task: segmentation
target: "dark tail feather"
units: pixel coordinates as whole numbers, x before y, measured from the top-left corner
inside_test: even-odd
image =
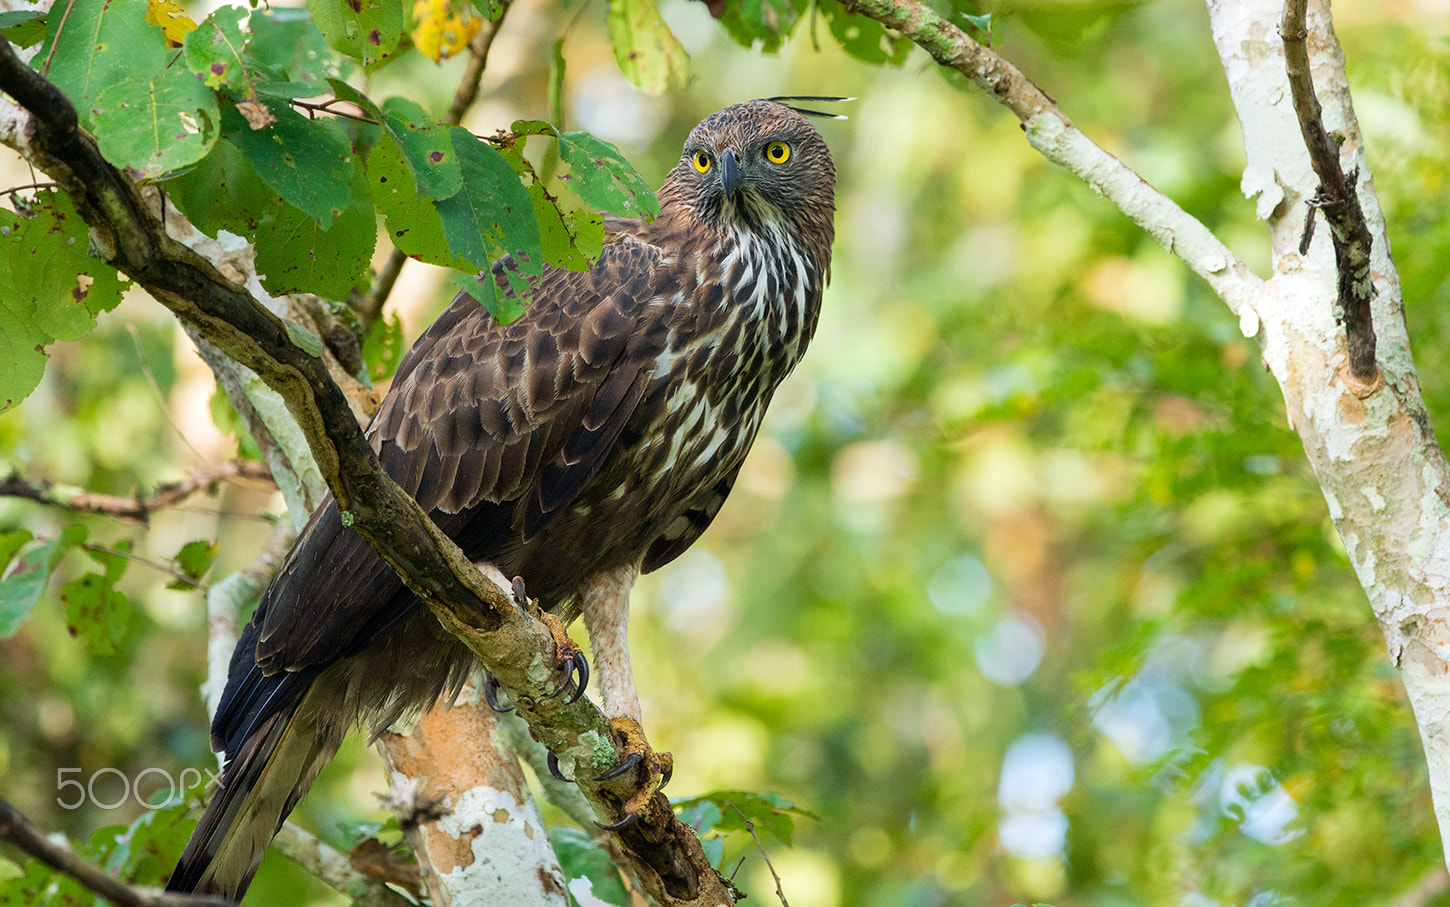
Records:
[[[304,694],[259,724],[230,756],[220,787],[207,807],[168,882],[166,891],[219,894],[239,901],[254,876],[267,845],[341,743],[341,735],[320,732],[316,722],[298,717],[316,713],[308,704],[320,694],[316,682]]]

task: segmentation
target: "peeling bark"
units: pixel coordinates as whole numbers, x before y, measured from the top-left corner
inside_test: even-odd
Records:
[[[1311,70],[1328,131],[1342,135],[1340,155],[1348,170],[1359,172],[1360,199],[1373,240],[1371,272],[1376,292],[1372,303],[1383,380],[1364,387],[1349,374],[1349,351],[1332,313],[1340,279],[1330,236],[1316,238],[1302,255],[1298,246],[1317,183],[1290,98],[1282,45],[1277,30],[1281,8],[1278,0],[1211,0],[1208,5],[1214,37],[1243,127],[1248,160],[1243,187],[1268,223],[1275,267],[1259,309],[1263,359],[1281,386],[1290,420],[1323,491],[1332,518],[1386,638],[1391,659],[1398,666],[1421,732],[1442,840],[1450,840],[1450,552],[1450,467],[1437,441],[1420,392],[1403,315],[1401,291],[1351,99],[1343,60],[1326,3],[1310,3],[1307,40]]]

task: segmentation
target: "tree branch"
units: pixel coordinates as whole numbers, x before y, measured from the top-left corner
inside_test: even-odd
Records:
[[[1124,164],[1087,138],[1047,95],[1013,65],[917,0],[842,0],[849,11],[865,15],[900,33],[924,49],[941,65],[961,73],[1018,117],[1032,146],[1050,160],[1080,177],[1201,276],[1239,317],[1241,328],[1248,337],[1256,333],[1259,321],[1253,302],[1263,293],[1263,282],[1253,275],[1248,266],[1202,224]]]
[[[170,238],[130,181],[103,158],[93,141],[78,129],[76,111],[63,94],[17,58],[8,42],[0,37],[0,88],[26,108],[29,118],[0,110],[0,136],[62,186],[91,230],[93,248],[106,261],[136,281],[187,325],[256,374],[286,400],[347,523],[367,540],[449,631],[466,643],[504,687],[544,744],[565,759],[601,772],[619,762],[621,746],[607,720],[587,697],[571,703],[552,696],[553,671],[529,670],[535,664],[553,665],[557,660],[552,634],[535,612],[514,606],[507,594],[485,578],[382,469],[345,399],[323,363],[292,343],[285,323],[196,253]],[[731,899],[692,830],[678,820],[663,792],[654,793],[635,824],[617,833],[633,868],[652,897],[668,903],[731,903]],[[579,784],[597,814],[612,823],[634,791],[631,773],[601,782],[586,770]]]
[[[1382,377],[1376,362],[1376,334],[1370,306],[1375,294],[1371,272],[1372,239],[1357,193],[1358,172],[1346,176],[1340,162],[1340,146],[1324,128],[1321,107],[1314,89],[1307,45],[1307,0],[1286,0],[1280,30],[1293,105],[1314,172],[1321,181],[1316,195],[1310,202],[1300,255],[1306,252],[1316,208],[1322,210],[1331,230],[1338,275],[1338,310],[1345,327],[1350,375],[1360,384],[1355,393],[1364,397],[1383,385]]]
[[[247,461],[234,461],[215,467],[192,470],[186,479],[161,484],[151,495],[126,498],[59,486],[47,480],[26,480],[14,471],[0,481],[0,496],[21,498],[82,513],[107,515],[146,526],[153,513],[179,504],[197,492],[215,493],[217,485],[224,480],[271,482],[271,473],[263,464]]]
[[[0,838],[55,870],[74,879],[89,890],[109,900],[120,907],[232,907],[232,902],[222,897],[174,894],[147,887],[134,886],[118,879],[65,846],[55,843],[37,826],[7,801],[0,799]]]
[[[362,907],[411,907],[415,903],[392,889],[382,882],[356,870],[351,864],[349,855],[339,852],[299,826],[289,822],[284,824],[272,842],[276,850],[328,885]]]

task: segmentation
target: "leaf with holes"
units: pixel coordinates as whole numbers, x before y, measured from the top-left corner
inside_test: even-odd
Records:
[[[206,85],[211,88],[237,88],[249,81],[249,75],[242,57],[246,39],[239,24],[246,11],[239,7],[227,6],[216,10],[199,26],[186,35],[183,46],[186,65],[191,71],[204,77]]]
[[[36,387],[43,372],[46,359],[45,347],[56,340],[76,340],[94,327],[96,315],[118,305],[125,285],[115,269],[89,256],[87,228],[65,195],[52,192],[40,192],[23,217],[0,208],[0,287],[7,288],[0,296],[0,413],[16,405]]]
[[[171,56],[161,27],[147,23],[148,6],[144,3],[101,0],[75,0],[74,4],[61,6],[66,15],[49,15],[47,39],[38,50],[35,61],[46,69],[47,78],[64,92],[74,103],[83,125],[91,126],[91,111],[96,100],[105,89],[127,79],[151,80],[165,68]]]
[[[261,217],[279,197],[256,173],[241,150],[230,142],[223,141],[217,143],[208,155],[192,167],[168,180],[166,186],[172,202],[195,226],[214,238],[221,229],[246,237],[252,237],[260,226]]]
[[[204,158],[217,142],[218,110],[216,95],[193,74],[179,69],[170,69],[150,81],[130,79],[115,84],[100,94],[92,112],[101,152],[113,165],[137,169],[150,179],[190,165]]]
[[[129,539],[116,544],[117,552],[87,550],[88,554],[103,566],[103,573],[89,572],[61,587],[61,598],[66,606],[67,626],[72,636],[83,638],[90,653],[97,655],[113,655],[130,625],[132,608],[129,599],[114,586],[125,571],[131,544]]]
[[[688,66],[688,55],[662,18],[654,0],[611,0],[607,17],[608,31],[618,66],[626,78],[645,91],[654,94],[661,93],[671,87],[684,87]]]
[[[343,128],[333,119],[309,120],[282,102],[269,105],[275,121],[261,129],[251,129],[233,105],[224,105],[222,112],[223,131],[226,139],[241,151],[263,182],[290,204],[318,221],[323,230],[330,229],[333,218],[349,207],[355,165],[350,142]]]
[[[378,141],[368,157],[366,174],[371,194],[378,211],[383,215],[387,234],[399,251],[426,263],[457,269],[468,269],[468,263],[451,250],[436,206],[419,196],[416,183],[405,163],[397,144],[387,136]]]
[[[187,579],[177,579],[168,584],[168,588],[183,590],[196,588],[214,560],[219,549],[218,541],[207,539],[198,539],[184,544],[171,561],[173,568]]]
[[[376,242],[376,220],[371,198],[361,184],[351,194],[351,202],[325,230],[317,220],[289,204],[279,203],[267,213],[256,235],[256,265],[264,288],[274,295],[306,291],[331,299],[344,299],[365,276]]]
[[[645,179],[623,156],[615,146],[586,132],[578,131],[558,134],[560,157],[570,165],[570,172],[565,178],[570,188],[586,203],[619,216],[652,218],[658,213],[659,205],[655,194]]]
[[[396,49],[402,36],[405,18],[402,0],[309,0],[308,5],[314,20],[331,47],[343,55],[354,58],[369,68],[389,58]]]
[[[520,305],[527,307],[529,292],[527,276],[542,274],[543,256],[538,225],[528,193],[511,165],[491,146],[459,127],[450,127],[449,131],[462,168],[464,188],[456,195],[438,202],[437,207],[451,251],[463,258],[480,271],[489,271],[491,260],[507,255],[503,271]]]

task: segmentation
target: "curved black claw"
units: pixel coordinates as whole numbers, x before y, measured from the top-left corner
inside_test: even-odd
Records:
[[[551,774],[559,780],[568,783],[574,783],[574,779],[569,778],[563,775],[557,758],[553,752],[547,752],[547,766]]]
[[[513,711],[513,707],[504,708],[500,706],[497,696],[499,686],[492,674],[485,672],[485,677],[483,691],[485,701],[492,710],[498,713],[505,713]]]
[[[613,824],[606,824],[595,821],[596,826],[605,831],[619,831],[627,829],[638,823],[639,819],[639,814],[635,812],[631,812],[624,817],[620,822]]]
[[[584,695],[590,675],[590,671],[587,659],[582,652],[576,649],[565,664],[566,672],[563,682],[551,695],[556,698],[564,694],[576,673],[579,679],[575,691],[566,702],[571,705]]]
[[[524,579],[517,575],[512,582],[512,592],[515,605],[523,610],[528,611],[528,600],[525,591]]]
[[[663,790],[668,784],[672,777],[672,757],[664,763],[660,781],[657,790]]]
[[[616,766],[603,774],[593,779],[594,781],[599,782],[605,781],[619,776],[639,765],[643,758],[640,752],[632,752]]]

